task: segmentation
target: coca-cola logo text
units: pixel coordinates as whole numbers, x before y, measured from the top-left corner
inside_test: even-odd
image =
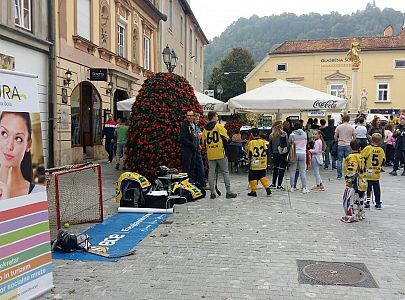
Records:
[[[208,103],[204,105],[203,106],[203,110],[206,111],[214,111],[215,106],[216,105],[212,103]]]
[[[337,106],[338,101],[337,100],[321,101],[318,100],[314,102],[313,107],[314,108],[325,109],[329,109],[336,108]]]

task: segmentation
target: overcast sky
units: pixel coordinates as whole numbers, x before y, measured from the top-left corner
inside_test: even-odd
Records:
[[[346,14],[360,10],[364,10],[367,4],[373,0],[276,0],[191,0],[191,7],[199,23],[208,39],[210,40],[219,35],[233,22],[242,17],[248,18],[253,15],[264,16],[277,15],[287,11],[299,15],[314,12],[323,14],[327,14],[333,11],[337,11],[342,14]],[[405,0],[375,0],[376,6],[381,9],[388,7],[405,12]]]

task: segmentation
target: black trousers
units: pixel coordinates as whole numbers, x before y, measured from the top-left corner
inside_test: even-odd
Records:
[[[404,162],[405,150],[402,150],[398,148],[396,148],[395,151],[394,165],[393,169],[395,170],[399,170],[400,168],[400,162],[402,163]]]
[[[274,166],[273,173],[272,184],[275,186],[277,182],[277,186],[281,186],[283,181],[285,171],[287,164],[287,155],[289,154],[285,154],[273,153],[273,162]]]
[[[105,144],[105,149],[108,154],[108,159],[111,163],[112,162],[114,154],[114,144],[115,143],[111,142],[111,139],[107,139],[106,137]]]
[[[379,180],[368,180],[367,199],[370,199],[372,190],[374,193],[374,195],[376,204],[381,204],[381,192]]]
[[[196,151],[192,149],[186,148],[185,147],[182,151],[182,166],[183,172],[187,173],[189,178],[194,178],[193,173],[193,172],[195,168],[196,155]]]
[[[394,161],[394,156],[395,150],[392,144],[387,144],[386,147],[386,163],[389,164],[393,163]]]

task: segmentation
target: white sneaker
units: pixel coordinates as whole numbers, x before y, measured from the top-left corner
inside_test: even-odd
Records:
[[[311,192],[310,191],[310,190],[306,188],[303,188],[302,193],[306,194]]]
[[[291,192],[297,191],[296,190],[296,188],[291,187],[289,190]]]

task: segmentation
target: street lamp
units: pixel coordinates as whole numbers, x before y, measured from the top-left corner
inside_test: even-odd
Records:
[[[224,90],[223,89],[222,85],[220,84],[218,84],[217,87],[217,93],[219,96],[219,100],[223,101],[222,100],[222,95]]]
[[[177,56],[173,48],[171,51],[168,45],[163,49],[162,56],[163,56],[163,60],[167,68],[170,73],[174,70],[177,64]]]

